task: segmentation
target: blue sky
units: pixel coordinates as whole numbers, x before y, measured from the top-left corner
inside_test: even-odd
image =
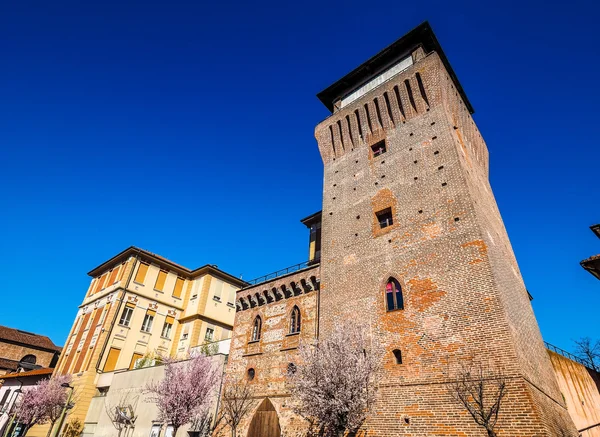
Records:
[[[0,127],[0,185],[2,242],[0,256],[1,292],[0,323],[48,335],[62,345],[89,282],[86,272],[130,245],[137,245],[192,268],[208,263],[249,279],[307,259],[307,233],[299,219],[321,209],[322,165],[313,134],[315,125],[328,114],[314,95],[425,19],[429,20],[476,111],[474,117],[490,149],[492,185],[546,341],[571,350],[573,339],[586,335],[599,338],[598,305],[600,282],[582,269],[578,261],[600,252],[600,242],[588,228],[600,220],[598,196],[598,112],[600,67],[597,25],[599,6],[590,1],[552,2],[366,2],[346,1],[262,2],[152,2],[59,2],[4,2],[1,10]]]

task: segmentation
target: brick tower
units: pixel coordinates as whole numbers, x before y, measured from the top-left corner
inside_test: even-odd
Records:
[[[324,164],[320,315],[321,336],[342,320],[365,320],[385,349],[379,403],[367,426],[372,436],[486,435],[450,398],[448,384],[460,363],[483,363],[501,371],[509,380],[508,398],[501,413],[501,436],[573,436],[578,435],[567,413],[512,249],[488,180],[488,150],[471,116],[473,109],[428,23],[424,23],[320,93],[319,98],[333,113],[316,127],[315,133]]]

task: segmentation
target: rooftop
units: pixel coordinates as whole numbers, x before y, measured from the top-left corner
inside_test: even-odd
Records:
[[[192,270],[159,255],[143,249],[133,246],[131,246],[88,272],[88,276],[95,277],[103,273],[108,269],[127,260],[131,256],[136,256],[143,260],[150,262],[154,262],[162,266],[165,266],[183,276],[190,279],[205,274],[209,274],[231,283],[240,287],[247,285],[247,282],[228,273],[217,268],[217,266],[208,264]]]
[[[19,372],[2,375],[0,376],[0,380],[10,379],[17,378],[24,378],[28,377],[37,376],[51,375],[54,369],[48,368],[41,368],[33,370],[24,372]]]
[[[36,348],[59,352],[61,351],[61,347],[55,345],[49,337],[0,325],[0,341],[4,340],[9,342],[16,343]]]
[[[426,21],[421,24],[375,55],[318,94],[316,95],[328,109],[333,112],[335,101],[343,97],[381,73],[399,60],[407,56],[421,45],[427,54],[434,52],[438,54],[470,113],[475,112],[448,60],[429,23]]]
[[[580,265],[598,279],[600,279],[600,254],[598,254],[580,262]]]

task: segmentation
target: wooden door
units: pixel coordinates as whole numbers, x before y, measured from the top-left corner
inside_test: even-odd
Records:
[[[281,433],[278,416],[274,407],[267,397],[261,404],[257,410],[251,422],[247,437],[280,437]]]

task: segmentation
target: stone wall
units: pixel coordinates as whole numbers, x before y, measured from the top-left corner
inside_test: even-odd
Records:
[[[593,425],[600,424],[600,374],[580,364],[552,351],[548,350],[548,352],[558,383],[561,392],[566,404],[569,414],[579,431]],[[600,425],[582,433],[582,437],[600,437]]]

